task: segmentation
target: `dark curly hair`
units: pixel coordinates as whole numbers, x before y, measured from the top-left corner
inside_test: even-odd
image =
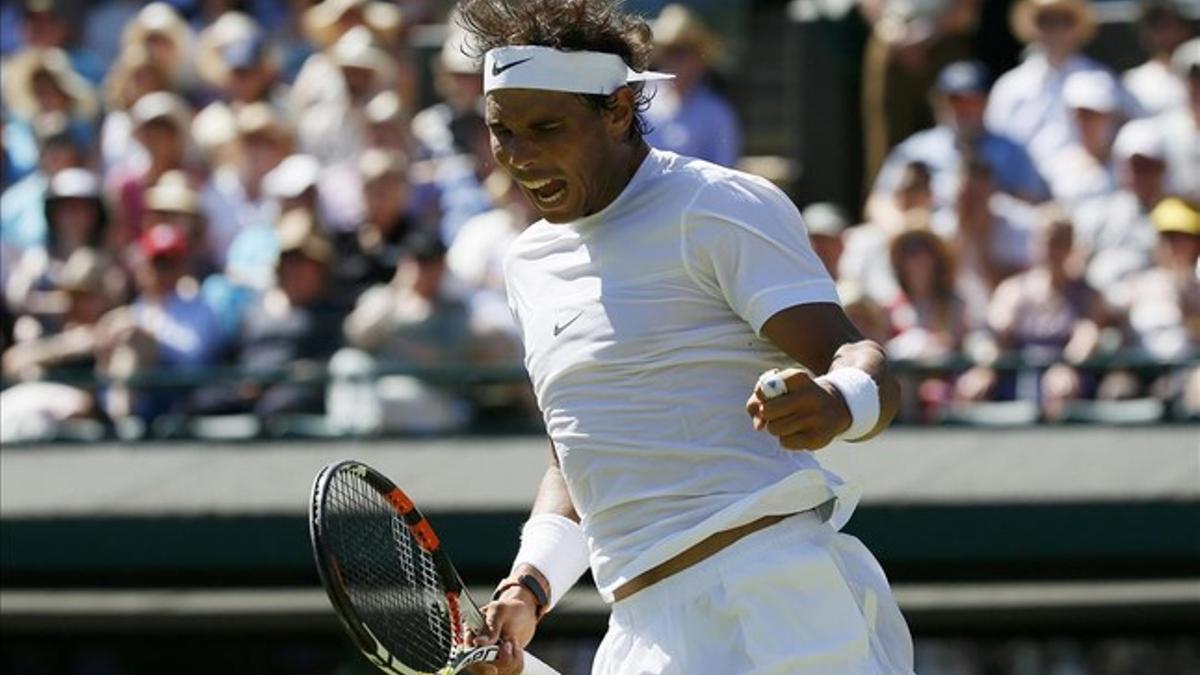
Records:
[[[594,51],[619,55],[633,70],[642,71],[648,67],[652,49],[652,32],[645,20],[640,16],[623,11],[623,0],[461,0],[458,5],[458,22],[472,37],[468,55],[479,61],[489,49],[515,45],[545,46],[565,51]],[[629,130],[628,140],[637,143],[650,129],[642,114],[650,106],[651,97],[640,83],[630,83],[634,96],[634,118]],[[597,111],[612,110],[616,105],[615,96],[579,94],[586,104]]]

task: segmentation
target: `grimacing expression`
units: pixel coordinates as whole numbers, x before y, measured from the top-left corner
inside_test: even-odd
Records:
[[[613,111],[600,111],[589,107],[577,94],[523,89],[501,89],[488,94],[486,102],[486,122],[491,135],[492,153],[497,163],[510,175],[544,218],[551,223],[567,223],[598,212],[617,196],[628,178],[623,162],[628,158],[626,134],[633,114],[630,96],[617,96],[620,103]]]

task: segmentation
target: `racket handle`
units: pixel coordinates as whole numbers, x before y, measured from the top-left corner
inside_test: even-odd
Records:
[[[521,675],[559,675],[561,674],[528,652],[524,653],[524,667]]]

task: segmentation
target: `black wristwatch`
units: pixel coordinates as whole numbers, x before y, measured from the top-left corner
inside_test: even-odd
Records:
[[[536,612],[539,619],[548,611],[549,601],[548,593],[537,578],[529,574],[521,574],[515,580],[511,579],[501,583],[492,596],[492,601],[498,600],[501,593],[509,588],[517,586],[525,588],[533,595],[536,605]]]

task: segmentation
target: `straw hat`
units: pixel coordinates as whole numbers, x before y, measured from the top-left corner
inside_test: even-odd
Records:
[[[9,108],[25,119],[31,119],[41,113],[34,92],[34,80],[40,73],[49,76],[63,93],[72,100],[72,116],[83,119],[91,119],[97,112],[96,94],[92,86],[72,68],[67,54],[59,48],[32,48],[21,52],[4,63],[3,94]]]
[[[162,35],[174,44],[181,59],[189,57],[192,38],[192,30],[180,14],[167,2],[152,2],[144,7],[128,22],[122,35],[122,45],[144,44],[151,35]]]
[[[685,47],[695,49],[706,63],[712,64],[723,58],[724,50],[721,41],[692,10],[681,4],[668,4],[661,12],[652,25],[655,44],[657,48]]]
[[[278,55],[268,44],[267,37],[258,22],[251,16],[241,12],[230,11],[223,14],[199,35],[196,51],[196,67],[198,75],[207,83],[217,88],[225,87],[232,69],[264,64],[274,68],[278,66]]]
[[[1024,43],[1035,42],[1040,32],[1037,26],[1038,15],[1045,11],[1065,11],[1075,15],[1076,43],[1080,45],[1088,43],[1095,34],[1097,27],[1095,14],[1089,0],[1019,0],[1013,8],[1011,15],[1011,27],[1016,37]]]
[[[347,12],[354,10],[361,12],[366,26],[377,38],[387,43],[398,35],[403,23],[403,16],[399,8],[393,4],[382,2],[373,2],[366,0],[324,0],[306,11],[302,19],[302,27],[307,38],[315,45],[323,49],[335,43],[341,36],[338,23]]]
[[[333,251],[330,245],[319,232],[313,214],[308,209],[296,208],[288,211],[282,215],[276,229],[281,255],[291,252],[300,252],[306,257],[317,262],[328,263],[332,259]]]
[[[294,139],[292,128],[276,110],[270,104],[263,102],[256,102],[240,108],[235,115],[237,132],[240,137],[246,137],[256,135],[265,135],[279,142],[291,144]]]
[[[168,91],[155,91],[147,94],[138,99],[130,109],[130,115],[136,127],[140,127],[152,121],[159,120],[166,120],[172,123],[182,134],[187,135],[190,129],[192,115],[190,106],[181,96]]]
[[[173,213],[180,213],[192,216],[198,216],[202,214],[199,194],[192,189],[184,172],[179,170],[165,172],[154,185],[146,191],[146,206],[148,210]]]
[[[389,83],[395,80],[395,61],[385,52],[377,47],[372,33],[364,27],[356,27],[345,33],[329,51],[333,63],[340,68],[358,68],[373,71],[377,83]]]

